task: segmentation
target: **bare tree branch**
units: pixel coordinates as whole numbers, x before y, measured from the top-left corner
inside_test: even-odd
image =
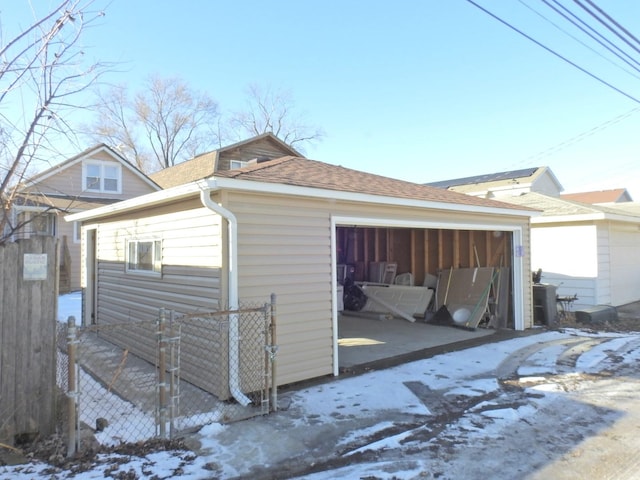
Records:
[[[157,75],[148,77],[144,89],[130,98],[124,87],[116,87],[118,91],[99,95],[100,100],[96,120],[90,129],[89,135],[95,140],[122,146],[126,153],[133,156],[139,168],[148,173],[158,169],[170,167],[199,153],[216,147],[219,142],[218,129],[219,116],[217,103],[207,95],[193,90],[181,78],[163,78]]]
[[[39,18],[35,18],[32,24],[7,42],[0,45],[0,139],[0,160],[3,165],[0,175],[0,199],[2,203],[2,214],[0,218],[0,243],[6,241],[16,228],[15,222],[11,221],[10,213],[21,183],[32,167],[46,161],[60,135],[73,136],[73,131],[66,116],[72,109],[79,108],[72,100],[95,80],[105,68],[106,64],[84,65],[84,57],[79,41],[85,28],[103,15],[101,11],[91,12],[92,0],[61,0],[58,5]]]
[[[269,87],[261,87],[253,83],[247,89],[247,102],[246,109],[233,112],[229,121],[230,127],[235,136],[240,139],[248,135],[253,136],[268,132],[272,133],[289,145],[303,152],[303,145],[323,140],[324,133],[320,128],[309,125],[304,122],[301,116],[296,113],[294,100],[290,91],[282,90],[275,90]]]

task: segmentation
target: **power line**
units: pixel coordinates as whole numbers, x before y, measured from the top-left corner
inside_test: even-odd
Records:
[[[530,163],[531,160],[547,157],[559,151],[583,140],[630,117],[636,113],[640,112],[640,107],[636,107],[628,111],[583,132],[542,151],[534,155],[533,155],[518,163]]]
[[[637,52],[640,53],[640,49],[631,43],[622,35],[604,21],[590,9],[578,0],[573,1],[582,8],[604,26]],[[626,33],[630,36],[638,43],[638,39],[629,33],[601,9],[591,1],[587,0],[596,10],[602,14],[608,19],[615,25]]]
[[[581,71],[596,80],[635,102],[640,104],[640,100],[616,87],[603,79],[583,68],[578,65],[525,33],[478,4],[472,0],[468,0],[466,1],[493,18],[526,38],[547,51],[557,57]]]
[[[640,63],[619,47],[568,9],[567,7],[555,0],[552,1],[574,19],[573,20],[552,5],[546,0],[542,0],[545,4],[572,24],[603,47],[623,61],[636,70],[640,70],[630,62],[640,65]],[[591,33],[576,23],[575,19],[593,33]],[[606,60],[606,58],[594,50],[589,47],[587,47]],[[604,44],[603,41],[612,46],[610,47]],[[616,53],[611,47],[615,49],[621,53]],[[622,57],[621,54],[628,58],[628,60]],[[612,63],[617,66],[618,65],[608,59]],[[602,39],[603,40],[599,40],[596,35]],[[631,72],[627,72],[634,76]],[[585,46],[582,42],[579,42]]]

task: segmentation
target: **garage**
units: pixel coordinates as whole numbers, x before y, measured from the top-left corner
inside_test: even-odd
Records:
[[[490,329],[431,328],[422,340],[415,333],[417,328],[433,327],[422,320],[400,319],[401,327],[392,328],[396,318],[380,321],[357,317],[347,319],[339,309],[345,298],[338,292],[348,274],[355,282],[366,283],[370,297],[375,286],[371,276],[395,264],[394,276],[387,285],[399,285],[396,280],[422,288],[426,280],[447,274],[448,298],[441,298],[442,287],[433,293],[440,306],[450,304],[481,315],[489,297],[486,287],[479,289],[485,305],[478,309],[478,299],[453,298],[455,293],[468,297],[475,289],[466,289],[455,276],[471,272],[472,285],[489,270],[502,269],[499,327],[521,330],[532,325],[529,238],[530,209],[384,177],[298,157],[282,157],[199,179],[195,170],[191,182],[68,218],[83,223],[85,318],[100,323],[128,322],[131,292],[136,292],[135,305],[141,320],[150,320],[159,307],[185,313],[232,304],[231,297],[246,302],[262,302],[277,294],[278,385],[284,385],[318,377],[340,374],[340,332],[354,338],[370,338],[374,321],[383,334],[396,336],[398,340],[385,340],[388,355],[397,355],[396,348],[406,349],[412,343],[453,342],[445,336],[476,336]],[[127,245],[150,245],[157,249],[157,269],[144,275],[130,270]],[[347,324],[349,320],[369,322],[348,334]],[[119,317],[104,306],[123,304]]]
[[[499,229],[484,230],[472,229],[437,228],[431,225],[379,226],[363,221],[356,223],[355,219],[342,219],[336,225],[336,264],[338,297],[343,296],[343,304],[338,306],[337,341],[340,373],[393,357],[406,357],[413,353],[444,345],[467,343],[493,334],[502,329],[515,329],[513,278],[514,252],[514,231]],[[472,271],[494,267],[496,285],[492,284],[480,305],[474,304],[484,314],[477,325],[467,326],[450,322],[444,326],[440,315],[442,303],[448,303],[447,290],[468,289],[468,285],[450,283],[458,278],[451,272]],[[401,312],[394,312],[394,306],[402,306],[397,303],[378,302],[369,297],[365,308],[350,304],[348,293],[345,307],[344,290],[354,284],[362,289],[365,296],[368,289],[377,288],[385,293],[387,299],[405,296],[409,303],[416,303],[406,313],[414,318],[403,317]],[[396,294],[386,291],[394,289],[400,290]],[[478,286],[484,291],[486,283]]]

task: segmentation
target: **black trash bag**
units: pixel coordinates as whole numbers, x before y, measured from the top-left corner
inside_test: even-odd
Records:
[[[350,279],[346,278],[344,285],[344,295],[343,302],[345,310],[354,311],[360,311],[365,305],[367,301],[367,297],[363,290]]]

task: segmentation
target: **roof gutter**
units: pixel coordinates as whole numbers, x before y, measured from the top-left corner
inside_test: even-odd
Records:
[[[228,361],[229,371],[229,389],[234,399],[244,407],[251,403],[250,399],[241,391],[239,375],[239,331],[238,294],[237,251],[237,220],[234,214],[211,199],[211,193],[218,188],[212,188],[207,181],[199,182],[200,190],[200,198],[203,205],[226,220],[228,228],[228,307],[231,312],[237,312],[229,314],[229,357]]]

